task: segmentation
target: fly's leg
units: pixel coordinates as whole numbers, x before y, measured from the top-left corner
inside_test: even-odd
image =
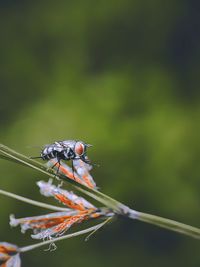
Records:
[[[59,164],[58,167],[58,168],[55,175],[57,175],[59,173],[60,165],[61,165],[60,162],[61,159],[60,158],[56,158],[57,160],[57,161],[52,167],[53,170],[54,168],[57,164]]]
[[[72,161],[72,168],[73,178],[75,179],[74,173],[75,171],[73,160]]]
[[[59,158],[57,158],[58,161],[54,164],[52,168],[56,166],[57,162],[59,164],[58,167],[57,171],[56,172],[55,177],[60,181],[58,185],[59,188],[63,186],[63,180],[59,180],[61,179],[57,178],[58,173],[59,175],[59,171],[61,163],[60,164],[61,159]]]
[[[59,161],[58,161],[50,168],[54,169],[54,168],[57,164]]]
[[[60,165],[61,165],[60,160],[62,159],[58,159],[58,163],[59,165],[57,170],[56,175],[59,173]]]

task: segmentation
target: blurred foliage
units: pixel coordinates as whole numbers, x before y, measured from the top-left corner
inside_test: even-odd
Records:
[[[0,5],[0,41],[1,125],[1,139],[3,143],[27,155],[38,155],[41,146],[61,139],[81,139],[95,145],[88,151],[89,157],[102,166],[93,170],[94,177],[101,190],[136,209],[178,220],[196,226],[200,225],[199,203],[200,173],[199,157],[200,151],[199,135],[200,131],[199,119],[200,115],[200,25],[198,1],[193,0],[158,1],[103,0],[98,2],[86,1],[9,1],[1,0]],[[129,266],[168,266],[195,267],[199,266],[200,260],[198,241],[148,225],[120,219],[100,232],[87,243],[80,238],[59,243],[59,249],[54,253],[36,250],[24,256],[24,266],[68,266],[120,266],[125,264]],[[41,200],[35,182],[46,177],[39,177],[32,171],[9,162],[1,161],[1,188],[13,192]],[[8,217],[10,213],[15,213],[17,217],[39,214],[37,209],[1,196],[0,240],[24,245],[31,243],[29,236],[22,235],[19,230],[9,228]],[[40,209],[40,213],[47,212]]]

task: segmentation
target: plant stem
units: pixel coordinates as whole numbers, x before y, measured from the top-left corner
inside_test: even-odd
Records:
[[[110,217],[106,219],[102,224],[98,225],[97,226],[85,239],[85,241],[88,241],[91,236],[95,233],[102,227],[107,223],[112,220],[113,220],[113,217]]]
[[[45,165],[40,163],[21,154],[1,144],[0,145],[0,150],[1,156],[5,157],[16,163],[32,168],[45,174],[53,178],[57,177],[58,178],[66,182],[68,182],[72,184],[76,189],[84,193],[103,204],[110,208],[114,211],[119,214],[122,214],[127,212],[128,207],[106,195],[94,189],[89,188],[72,180],[64,175],[60,174],[61,173],[55,174],[52,169],[48,169]]]
[[[158,216],[141,212],[140,212],[133,210],[130,209],[128,214],[126,215],[128,218],[135,219],[161,227],[169,230],[184,234],[197,239],[200,239],[200,229],[195,227],[184,224],[176,221]],[[137,213],[137,218],[136,216]]]
[[[38,162],[31,159],[23,155],[18,153],[11,149],[1,144],[0,145],[0,156],[7,159],[11,160],[17,163],[22,165],[27,166],[43,173],[53,178],[57,177],[72,184],[76,189],[80,191],[103,204],[117,214],[119,214],[132,219],[136,219],[151,224],[187,235],[194,238],[200,239],[200,229],[181,223],[168,219],[153,215],[141,212],[136,211],[131,209],[125,205],[110,197],[94,189],[87,188],[86,186],[79,184],[72,180],[61,174],[55,174],[52,169],[48,169],[43,165]]]
[[[29,204],[40,207],[51,210],[58,211],[65,211],[69,210],[69,209],[56,206],[47,204],[42,202],[37,201],[27,198],[23,197],[13,193],[5,191],[0,189],[0,194],[16,199]]]

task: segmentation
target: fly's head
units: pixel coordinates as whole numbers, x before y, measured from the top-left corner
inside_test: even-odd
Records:
[[[87,156],[86,154],[87,150],[88,147],[93,146],[89,144],[85,144],[85,143],[81,141],[77,141],[75,144],[74,148],[74,152],[76,156],[76,158],[79,158],[86,163],[88,163],[89,165],[90,161]]]

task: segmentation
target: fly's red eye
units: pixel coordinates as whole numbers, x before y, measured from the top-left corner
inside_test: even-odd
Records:
[[[78,142],[77,142],[75,146],[75,153],[80,156],[85,152],[85,147],[82,143]]]

